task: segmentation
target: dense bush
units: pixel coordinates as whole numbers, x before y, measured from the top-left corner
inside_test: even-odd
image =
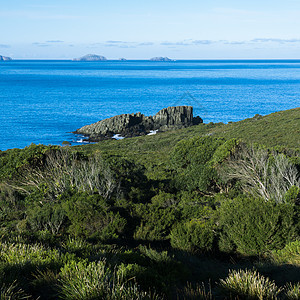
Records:
[[[184,223],[180,223],[171,231],[170,236],[171,243],[172,247],[182,250],[192,252],[204,252],[211,251],[213,246],[214,236],[213,225],[210,221],[206,221],[197,219],[193,219]]]
[[[286,245],[283,249],[272,251],[272,256],[275,262],[281,264],[283,263],[288,264],[292,264],[298,266],[300,266],[300,240],[296,240],[298,241],[291,242]]]
[[[218,210],[220,218],[221,234],[219,245],[221,250],[226,251],[231,251],[235,249],[238,252],[245,255],[259,255],[271,250],[281,248],[295,237],[294,214],[293,206],[288,204],[277,204],[271,201],[266,202],[266,200],[249,197],[241,196],[232,200],[228,200],[223,202]]]
[[[171,154],[170,160],[175,171],[175,181],[178,188],[181,189],[191,190],[198,189],[204,192],[213,188],[213,182],[217,175],[216,170],[210,162],[217,148],[224,143],[224,139],[218,139],[210,137],[196,137],[191,139],[180,141],[176,146]]]
[[[90,195],[83,193],[79,194],[77,193],[65,200],[63,206],[66,212],[66,215],[70,222],[68,232],[75,236],[79,236],[87,238],[106,240],[109,239],[116,239],[123,231],[126,225],[126,220],[117,212],[113,211],[104,199],[99,195]]]

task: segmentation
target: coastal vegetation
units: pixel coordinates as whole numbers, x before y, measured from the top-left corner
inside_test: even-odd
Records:
[[[228,124],[218,123],[202,124],[149,136],[142,136],[118,140],[105,140],[98,143],[73,147],[31,145],[23,149],[11,149],[0,153],[0,298],[7,299],[300,299],[300,237],[299,207],[300,199],[300,108]]]

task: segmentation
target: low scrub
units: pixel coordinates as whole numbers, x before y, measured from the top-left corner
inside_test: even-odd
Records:
[[[220,286],[225,293],[233,296],[243,297],[243,299],[275,299],[281,290],[277,287],[273,281],[271,281],[258,273],[257,271],[243,270],[239,270],[237,271],[231,270],[227,278],[223,280],[222,278],[220,281]]]

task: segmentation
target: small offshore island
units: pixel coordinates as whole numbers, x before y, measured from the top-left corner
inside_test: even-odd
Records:
[[[73,58],[72,61],[89,61],[87,62],[94,61],[105,61],[109,60],[104,56],[95,54],[87,54],[83,56],[78,58]],[[174,61],[174,60],[167,57],[154,57],[149,59],[150,61],[163,62],[169,62]],[[122,58],[117,59],[120,61],[126,61],[128,60],[122,57]]]
[[[13,59],[10,57],[8,57],[0,55],[0,61],[10,61]]]
[[[203,123],[203,121],[199,116],[195,117],[193,115],[193,106],[177,106],[173,107],[164,108],[153,116],[146,116],[140,113],[124,114],[105,119],[93,124],[84,126],[78,129],[73,133],[78,134],[82,134],[88,137],[88,141],[92,142],[99,141],[110,138],[116,135],[120,135],[123,137],[131,137],[144,135],[154,133],[158,131],[165,131],[184,128]]]
[[[103,56],[94,54],[88,54],[79,58],[74,58],[73,61],[107,61],[107,58]]]

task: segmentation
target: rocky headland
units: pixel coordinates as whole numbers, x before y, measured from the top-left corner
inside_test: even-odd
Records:
[[[12,59],[13,58],[2,56],[0,54],[0,61],[11,61]]]
[[[169,107],[161,110],[153,116],[146,116],[140,113],[123,114],[99,121],[93,124],[84,126],[78,129],[73,133],[78,134],[82,134],[86,136],[88,141],[99,141],[110,138],[117,134],[123,137],[131,137],[144,135],[158,131],[165,131],[183,128],[203,123],[203,120],[199,116],[195,117],[193,115],[193,106],[177,106],[175,107]]]
[[[88,54],[79,58],[74,58],[73,61],[106,61],[107,59],[106,57],[94,54]]]
[[[173,61],[173,60],[167,57],[154,57],[149,60],[151,61],[162,61],[166,62],[169,61]]]

